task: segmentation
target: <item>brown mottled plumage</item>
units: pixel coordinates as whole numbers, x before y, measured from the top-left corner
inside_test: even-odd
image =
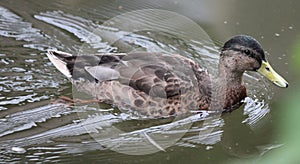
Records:
[[[104,54],[89,56],[74,56],[68,53],[57,51],[48,51],[47,55],[51,61],[63,74],[69,78],[79,91],[85,92],[93,96],[100,101],[115,105],[121,110],[133,111],[145,116],[156,117],[162,117],[177,114],[187,113],[192,110],[218,110],[231,111],[237,108],[242,104],[241,102],[246,96],[246,89],[242,80],[242,76],[245,70],[255,71],[261,68],[266,61],[264,53],[259,43],[254,39],[248,36],[242,35],[233,38],[226,42],[222,50],[220,59],[218,79],[212,81],[206,70],[202,68],[199,64],[190,59],[177,54],[150,53],[144,52],[138,53]],[[287,87],[287,83],[281,79],[277,77],[277,81],[272,82],[283,87]]]

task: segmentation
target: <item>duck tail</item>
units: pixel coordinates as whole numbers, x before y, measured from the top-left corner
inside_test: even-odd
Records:
[[[72,77],[70,70],[67,68],[67,64],[64,59],[68,57],[70,57],[74,55],[65,52],[53,50],[48,50],[46,54],[47,56],[56,68],[63,74],[67,77],[70,78]]]

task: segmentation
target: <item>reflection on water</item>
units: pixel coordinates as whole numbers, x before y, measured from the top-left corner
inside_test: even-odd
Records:
[[[6,162],[18,161],[49,162],[72,161],[71,156],[83,156],[89,159],[87,152],[100,152],[92,158],[96,158],[101,152],[100,158],[119,156],[120,154],[108,150],[114,150],[121,153],[136,154],[143,152],[153,153],[158,152],[169,152],[176,151],[179,147],[186,148],[198,148],[205,145],[204,151],[209,151],[216,144],[220,142],[226,125],[222,117],[212,112],[203,112],[183,119],[175,120],[137,120],[130,116],[122,113],[114,113],[114,109],[102,110],[87,106],[68,107],[62,104],[48,104],[48,100],[70,92],[71,86],[55,69],[45,57],[43,53],[47,49],[58,49],[64,51],[80,50],[86,52],[87,48],[92,52],[125,52],[142,50],[149,51],[175,52],[193,58],[208,68],[212,74],[216,71],[218,59],[218,48],[208,40],[198,38],[179,38],[169,29],[169,33],[150,30],[135,32],[129,31],[122,27],[122,21],[118,26],[100,25],[90,20],[58,10],[42,12],[34,15],[35,21],[40,21],[49,26],[53,26],[62,33],[68,32],[72,40],[79,40],[77,45],[71,45],[54,35],[49,35],[4,7],[0,7],[0,37],[22,41],[22,45],[4,49],[6,53],[0,54],[0,117],[0,143],[1,147],[0,154],[0,159]],[[260,81],[260,76],[248,73],[245,77],[245,81],[249,90],[248,95],[257,99],[246,98],[244,108],[245,117],[242,122],[253,127],[269,112],[268,102],[272,95],[262,93],[271,93],[267,83],[259,86],[252,81]],[[185,134],[170,146],[167,142],[179,134]],[[14,53],[16,49],[23,49],[28,48],[22,53]],[[119,127],[123,132],[114,133],[115,127]],[[78,113],[84,113],[84,117],[78,118]],[[140,18],[135,20],[149,18],[144,15]],[[189,128],[182,130],[187,124]],[[146,22],[151,24],[157,22]]]

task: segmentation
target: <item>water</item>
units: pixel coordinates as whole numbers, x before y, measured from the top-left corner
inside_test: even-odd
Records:
[[[267,132],[272,130],[270,107],[274,92],[270,84],[255,73],[247,73],[244,79],[246,83],[249,97],[245,101],[245,105],[235,112],[221,116],[217,113],[204,112],[185,118],[150,120],[141,120],[126,114],[118,112],[111,107],[100,109],[92,105],[81,105],[74,107],[49,103],[62,95],[72,96],[72,85],[54,67],[46,57],[44,52],[48,49],[56,49],[67,52],[102,53],[138,51],[179,53],[196,60],[208,69],[213,75],[216,71],[220,42],[215,40],[216,47],[205,33],[195,34],[193,30],[198,30],[196,24],[190,24],[185,32],[179,33],[177,28],[187,28],[187,23],[157,22],[163,18],[156,12],[144,12],[135,17],[135,23],[128,21],[121,16],[111,20],[110,18],[134,9],[157,8],[167,5],[176,6],[174,1],[155,4],[147,2],[122,3],[114,2],[87,2],[79,1],[50,2],[38,1],[1,1],[0,6],[0,68],[0,162],[74,162],[137,163],[145,162],[176,163],[184,161],[208,163],[217,163],[234,158],[242,158],[257,157],[281,145],[271,140],[273,134]],[[210,26],[205,15],[198,19],[207,21],[205,26]],[[222,20],[220,24],[228,25],[232,21]],[[154,24],[165,30],[157,32]],[[141,26],[146,29],[140,31],[133,30]],[[288,25],[288,29],[292,30],[295,26]],[[173,18],[182,20],[181,16]],[[167,18],[169,13],[162,14]],[[188,6],[183,5],[182,9]]]

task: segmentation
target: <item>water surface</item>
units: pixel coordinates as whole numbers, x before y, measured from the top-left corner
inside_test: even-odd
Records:
[[[88,2],[76,0],[60,2],[56,1],[49,2],[39,1],[1,1],[0,6],[0,68],[0,162],[74,162],[137,163],[145,162],[176,163],[184,161],[208,163],[219,163],[234,158],[241,158],[258,157],[272,149],[278,148],[282,144],[272,141],[272,119],[269,112],[274,92],[270,84],[255,73],[247,73],[244,79],[247,85],[249,97],[245,100],[245,104],[239,110],[221,117],[217,114],[208,113],[197,114],[184,119],[140,120],[123,113],[117,112],[111,107],[99,109],[92,105],[78,105],[74,107],[69,107],[62,104],[51,104],[54,100],[63,95],[72,97],[73,90],[69,81],[58,72],[46,57],[45,53],[47,49],[56,49],[67,52],[102,53],[138,51],[180,53],[195,60],[207,68],[213,75],[217,68],[219,48],[222,43],[213,37],[213,40],[202,34],[198,37],[180,33],[176,33],[176,29],[180,25],[162,24],[152,20],[160,20],[163,16],[152,17],[146,14],[135,18],[136,22],[157,23],[163,30],[158,32],[153,29],[138,31],[131,31],[132,26],[122,19],[116,19],[114,24],[109,24],[111,19],[115,16],[136,9],[145,9],[154,8],[162,9],[171,4],[172,11],[177,11],[176,2],[171,1],[163,3],[137,2],[126,3],[110,2]],[[210,27],[210,22],[205,15],[197,18],[202,27]],[[182,14],[184,5],[179,5],[178,12]],[[170,146],[168,141],[173,139],[174,143]],[[181,35],[189,37],[182,39]],[[208,32],[212,29],[205,28]]]

